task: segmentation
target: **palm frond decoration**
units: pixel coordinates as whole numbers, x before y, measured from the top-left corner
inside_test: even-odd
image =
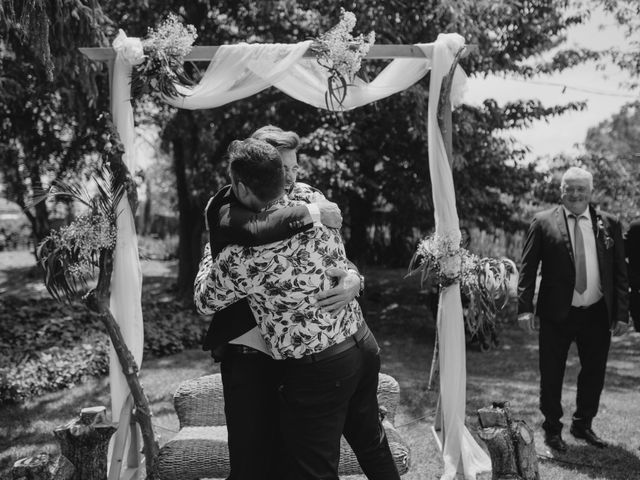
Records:
[[[50,294],[60,302],[69,302],[78,297],[88,286],[88,281],[95,276],[101,251],[114,249],[117,238],[116,220],[118,213],[117,208],[125,192],[125,185],[117,181],[107,162],[92,175],[93,195],[88,187],[77,181],[66,182],[58,181],[53,182],[49,190],[34,196],[31,206],[48,198],[65,198],[77,201],[86,207],[86,212],[75,219],[71,224],[51,233],[40,245],[37,252],[38,260],[45,273],[45,285]]]

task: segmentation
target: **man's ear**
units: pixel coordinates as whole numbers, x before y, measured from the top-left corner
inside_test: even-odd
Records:
[[[248,188],[243,182],[239,180],[237,183],[236,187],[239,195],[244,198],[245,197],[246,197],[249,192]]]

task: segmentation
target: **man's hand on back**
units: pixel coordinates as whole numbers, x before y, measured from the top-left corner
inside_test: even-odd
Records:
[[[329,268],[326,272],[328,276],[335,277],[339,279],[338,285],[328,290],[320,292],[316,297],[319,306],[332,313],[337,313],[342,309],[358,295],[360,288],[360,278],[358,274],[353,271],[348,272],[344,270],[336,268]]]
[[[629,324],[627,323],[622,322],[618,321],[615,326],[612,332],[612,335],[618,337],[616,336],[621,336],[628,332],[629,326]]]
[[[339,208],[337,204],[332,202],[326,201],[321,202],[316,203],[319,207],[321,218],[320,217],[321,223],[330,228],[341,228],[342,222],[342,216]]]

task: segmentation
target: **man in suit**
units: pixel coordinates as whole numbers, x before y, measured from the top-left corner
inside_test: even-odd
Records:
[[[628,319],[628,287],[621,226],[616,218],[589,205],[593,188],[593,176],[583,168],[571,167],[564,173],[561,183],[561,205],[536,214],[530,226],[523,249],[522,264],[519,285],[518,321],[523,328],[530,331],[534,330],[534,309],[533,300],[538,266],[541,265],[541,279],[535,314],[539,319],[540,408],[544,417],[545,443],[553,449],[562,452],[568,449],[561,435],[563,413],[561,403],[562,386],[568,352],[572,342],[576,342],[581,368],[578,378],[576,404],[570,431],[573,436],[601,449],[607,445],[592,429],[592,420],[596,416],[603,387],[611,333],[618,334],[625,330]]]
[[[282,445],[278,423],[277,389],[280,379],[280,364],[271,357],[257,328],[255,319],[246,300],[240,300],[215,313],[203,342],[203,349],[212,351],[212,356],[220,362],[224,391],[231,473],[231,480],[278,480],[282,478],[279,450]],[[254,133],[275,146],[283,157],[289,160],[288,191],[291,197],[305,203],[281,209],[269,209],[257,212],[249,209],[238,200],[230,186],[224,187],[210,200],[205,211],[206,222],[210,233],[210,239],[203,256],[203,265],[209,265],[226,245],[256,246],[282,240],[312,227],[315,223],[337,228],[341,227],[341,214],[336,204],[327,201],[319,191],[297,181],[292,163],[296,161],[296,151],[299,145],[299,137],[293,132],[287,132],[269,125]],[[329,271],[340,280],[337,286],[320,293],[319,303],[330,311],[340,309],[359,293],[361,280],[358,272],[336,269]],[[198,275],[195,284],[196,303],[201,313],[210,315],[214,311],[197,301],[206,289],[206,276]]]
[[[629,303],[630,313],[633,320],[635,330],[640,332],[640,219],[636,219],[631,223],[625,239],[625,251],[627,256],[628,266],[628,273],[630,290]]]
[[[243,298],[247,298],[268,352],[281,363],[282,375],[279,387],[280,425],[283,434],[285,466],[282,480],[336,480],[340,449],[340,437],[344,433],[368,478],[378,480],[400,480],[379,415],[377,399],[377,385],[380,362],[378,345],[365,323],[358,303],[354,300],[338,311],[330,312],[321,307],[316,299],[317,294],[331,286],[333,282],[326,273],[329,268],[348,269],[348,264],[339,231],[320,224],[282,241],[250,248],[233,245],[225,247],[212,263],[202,262],[199,274],[206,288],[199,288],[196,300],[199,309],[219,310]],[[256,211],[285,208],[296,204],[284,192],[283,166],[279,155],[271,145],[259,140],[248,139],[230,146],[230,173],[234,192],[239,201]]]

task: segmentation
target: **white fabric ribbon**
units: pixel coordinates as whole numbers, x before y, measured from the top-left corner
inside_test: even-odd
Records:
[[[128,37],[122,29],[119,29],[119,32],[112,45],[117,55],[124,60],[130,65],[137,65],[143,62],[145,58],[142,41],[138,38],[132,37]]]
[[[313,58],[302,58],[313,41],[307,41],[294,44],[250,44],[224,45],[219,47],[201,81],[194,87],[176,86],[182,97],[166,98],[167,103],[180,108],[193,109],[214,108],[257,93],[272,85],[293,98],[318,108],[326,109],[325,94],[327,87],[328,72]],[[368,83],[359,78],[354,79],[354,85],[349,87],[343,103],[343,110],[349,110],[379,100],[406,89],[426,75],[430,67],[430,60],[426,58],[403,58],[392,61],[372,82]]]
[[[141,300],[142,274],[138,254],[138,243],[136,234],[134,214],[131,210],[127,199],[123,198],[118,206],[117,226],[118,230],[111,285],[110,309],[119,326],[127,346],[139,368],[141,364],[144,344]],[[113,120],[124,148],[123,161],[131,173],[135,173],[136,165],[134,143],[135,137],[134,122],[130,91],[130,80],[132,67],[139,58],[139,39],[129,38],[121,30],[113,45],[116,52],[114,67],[112,91],[112,112]],[[117,423],[123,405],[130,391],[115,351],[110,347],[110,380],[111,388],[112,420]]]
[[[441,290],[437,320],[439,343],[440,389],[444,436],[443,447],[444,472],[440,480],[453,480],[459,472],[467,479],[475,479],[478,473],[491,470],[490,459],[473,438],[465,425],[466,385],[466,360],[463,317],[459,283]],[[437,120],[438,101],[443,79],[451,67],[455,52],[464,45],[464,39],[458,34],[440,34],[433,47],[432,64],[429,91],[428,118],[428,152],[436,228],[436,235],[451,238],[456,244],[460,242],[460,234],[453,179],[444,141]],[[466,76],[460,67],[455,69],[451,98],[459,98],[464,88]]]

